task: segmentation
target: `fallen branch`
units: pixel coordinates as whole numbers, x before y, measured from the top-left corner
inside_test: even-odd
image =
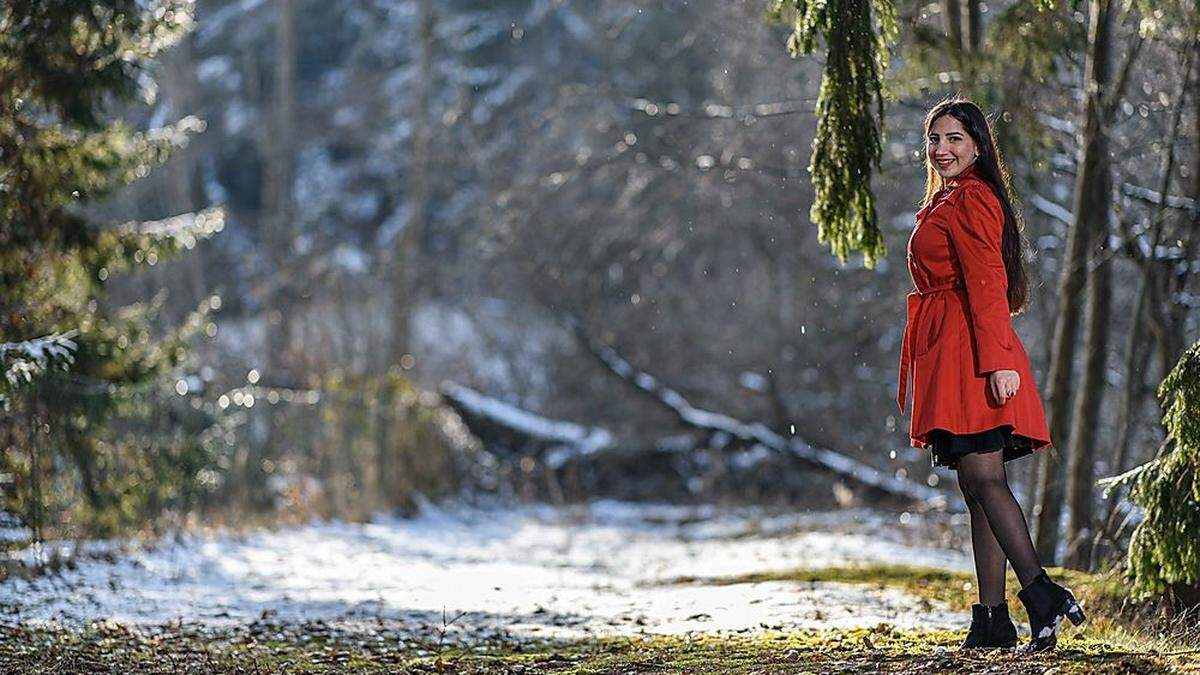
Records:
[[[952,502],[941,492],[906,479],[898,478],[838,452],[813,446],[796,437],[786,438],[761,423],[748,423],[723,414],[694,407],[678,392],[664,385],[649,373],[636,368],[623,358],[612,348],[597,342],[578,323],[573,321],[577,335],[591,353],[616,375],[648,394],[671,411],[686,425],[711,432],[725,433],[747,444],[758,444],[771,450],[793,456],[812,466],[828,471],[889,494],[955,512],[964,511],[964,506],[956,501]]]
[[[614,440],[609,431],[598,427],[587,427],[570,422],[546,418],[483,394],[465,386],[447,380],[440,387],[441,394],[450,406],[455,409],[478,435],[501,439],[500,444],[515,450],[523,449],[542,456],[542,460],[549,468],[556,469],[573,460],[594,455],[613,446]]]

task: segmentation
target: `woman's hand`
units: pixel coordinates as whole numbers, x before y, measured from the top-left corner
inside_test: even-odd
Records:
[[[1017,371],[1013,370],[997,370],[990,373],[989,380],[989,385],[993,395],[997,401],[1003,404],[1016,393],[1020,385],[1020,377]]]

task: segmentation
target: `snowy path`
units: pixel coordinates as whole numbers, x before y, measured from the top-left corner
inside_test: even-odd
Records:
[[[662,584],[678,576],[706,577],[863,561],[900,562],[969,570],[970,560],[963,551],[929,546],[928,525],[915,515],[899,526],[897,515],[865,510],[767,516],[758,511],[642,505],[603,501],[568,510],[546,507],[428,508],[414,520],[381,517],[367,524],[324,523],[242,536],[192,536],[111,562],[88,561],[54,576],[0,583],[0,621],[81,623],[102,618],[142,626],[177,621],[222,628],[264,618],[287,622],[319,620],[349,628],[362,624],[425,633],[452,618],[448,631],[460,638],[505,635],[555,637],[651,632],[876,625],[960,627],[962,614],[918,610],[918,601],[902,592],[835,583]]]

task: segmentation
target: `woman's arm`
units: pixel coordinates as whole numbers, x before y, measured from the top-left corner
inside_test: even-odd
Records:
[[[948,233],[960,264],[968,300],[968,312],[975,344],[977,374],[981,376],[997,370],[1017,370],[1018,356],[1015,348],[1007,295],[1007,276],[1001,248],[1004,220],[1000,201],[986,184],[972,182],[964,186]]]

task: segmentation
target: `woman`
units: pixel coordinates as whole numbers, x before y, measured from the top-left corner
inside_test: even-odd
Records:
[[[979,107],[966,99],[950,99],[937,104],[925,118],[927,190],[908,244],[908,267],[916,289],[909,294],[897,400],[903,415],[910,374],[914,389],[909,444],[931,450],[931,464],[955,469],[968,507],[980,602],[972,606],[972,622],[962,648],[1013,647],[1018,639],[1005,602],[1005,562],[1010,560],[1023,589],[1017,595],[1029,614],[1032,640],[1021,650],[1044,651],[1055,647],[1060,620],[1065,615],[1078,626],[1085,616],[1071,592],[1050,579],[1037,558],[1021,508],[1009,488],[1004,463],[1052,444],[1027,354],[1012,327],[1010,315],[1023,309],[1029,295],[1022,257],[1022,231],[1006,190],[1007,175],[987,121]]]

